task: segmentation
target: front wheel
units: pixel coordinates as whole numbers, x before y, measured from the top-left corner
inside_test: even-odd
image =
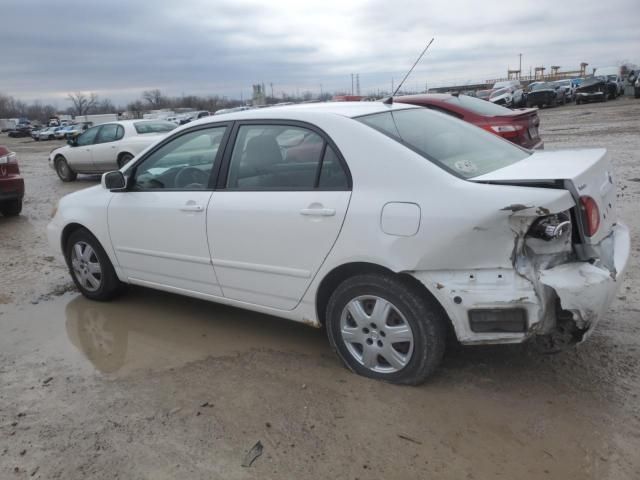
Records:
[[[61,156],[56,157],[54,161],[55,170],[61,180],[65,182],[70,182],[76,180],[78,174],[70,168],[65,158]]]
[[[437,368],[444,353],[446,336],[445,319],[441,309],[433,300],[424,297],[421,292],[391,276],[375,274],[363,274],[348,279],[338,286],[331,296],[326,308],[326,324],[329,341],[347,367],[360,375],[393,383],[415,385],[424,382]]]
[[[76,286],[84,296],[92,300],[105,301],[114,298],[122,289],[123,285],[118,278],[111,262],[98,240],[87,230],[80,229],[72,233],[66,244],[65,253],[71,276]]]
[[[7,217],[12,216],[16,216],[21,213],[23,204],[22,199],[14,199],[16,200],[11,200],[0,203],[0,213]]]

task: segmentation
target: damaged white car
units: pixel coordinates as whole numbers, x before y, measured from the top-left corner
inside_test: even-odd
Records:
[[[584,340],[608,309],[629,259],[630,233],[616,216],[616,192],[610,163],[604,150],[529,152],[452,116],[408,105],[362,102],[318,104],[246,111],[211,117],[187,124],[143,152],[121,170],[104,174],[101,185],[64,196],[48,229],[51,245],[63,255],[76,285],[88,299],[110,300],[127,284],[135,284],[227,304],[326,328],[330,343],[347,366],[359,374],[398,383],[419,384],[433,372],[442,358],[447,334],[452,331],[462,344],[517,343],[536,338],[554,349]]]

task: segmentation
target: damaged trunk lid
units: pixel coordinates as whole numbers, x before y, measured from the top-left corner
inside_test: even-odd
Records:
[[[616,208],[616,192],[612,167],[605,149],[585,149],[581,150],[552,151],[537,152],[526,158],[511,165],[471,179],[475,182],[551,188],[562,188],[570,191],[576,203],[576,212],[578,226],[583,242],[587,244],[596,244],[609,235],[617,221]],[[592,228],[597,220],[597,229]],[[597,212],[593,207],[594,203],[597,207]]]

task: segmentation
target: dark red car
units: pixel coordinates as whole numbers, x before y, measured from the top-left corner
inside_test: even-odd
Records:
[[[528,149],[543,149],[544,143],[539,136],[538,128],[540,122],[536,108],[514,110],[483,100],[465,95],[437,94],[424,94],[394,97],[394,102],[407,103],[437,110],[452,115],[502,137],[516,144]]]
[[[20,174],[16,154],[7,149],[5,146],[0,145],[0,213],[6,216],[12,216],[20,214],[22,207],[22,202],[24,195],[24,181]]]

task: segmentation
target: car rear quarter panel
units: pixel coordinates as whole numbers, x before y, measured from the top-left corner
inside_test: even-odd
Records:
[[[456,177],[395,141],[362,124],[346,119],[351,125],[340,120],[328,125],[319,125],[332,137],[347,160],[353,179],[353,191],[348,212],[339,238],[311,285],[300,306],[305,312],[305,316],[315,318],[316,291],[322,279],[338,266],[354,262],[374,263],[396,272],[445,272],[468,275],[475,270],[488,269],[496,271],[500,269],[511,271],[504,279],[512,278],[516,251],[521,248],[525,233],[537,217],[563,211],[573,206],[574,202],[569,192],[563,190],[473,183]],[[381,227],[381,211],[388,202],[405,202],[419,205],[421,213],[419,229],[414,236],[399,236],[386,234]],[[427,288],[440,300],[445,293],[436,280],[427,276],[420,277]],[[449,302],[441,301],[446,310],[455,295],[451,291]]]

